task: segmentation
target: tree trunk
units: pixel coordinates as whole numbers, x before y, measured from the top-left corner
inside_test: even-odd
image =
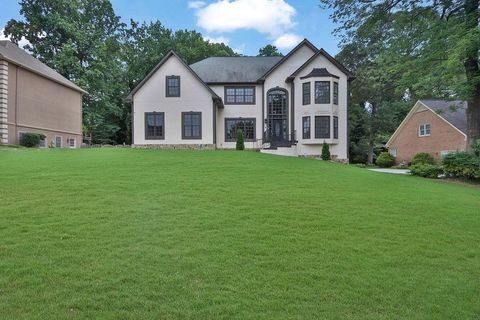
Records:
[[[377,129],[376,127],[376,123],[375,119],[377,111],[376,105],[375,103],[371,103],[370,120],[370,124],[368,142],[368,151],[367,164],[372,165],[374,162],[374,142]]]
[[[480,139],[480,85],[479,80],[480,76],[479,59],[478,59],[480,48],[477,41],[471,41],[466,51],[466,58],[464,63],[466,75],[468,82],[472,84],[471,94],[468,100],[467,115],[467,150],[470,151],[474,142]],[[466,20],[466,32],[472,32],[478,35],[479,9],[480,0],[465,0],[464,4]]]

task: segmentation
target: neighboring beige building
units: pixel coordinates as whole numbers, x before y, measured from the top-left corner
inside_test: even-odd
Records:
[[[132,104],[132,137],[134,146],[141,147],[180,148],[215,148],[226,149],[235,148],[236,132],[241,128],[244,134],[246,148],[261,149],[266,152],[298,156],[320,156],[323,141],[329,144],[332,157],[344,161],[348,161],[348,131],[347,126],[348,84],[354,78],[350,72],[322,49],[318,49],[306,39],[284,57],[211,57],[188,66],[179,56],[172,51],[165,55],[162,60],[128,96]]]
[[[27,132],[46,134],[46,139],[42,141],[40,147],[46,147],[50,145],[58,147],[80,147],[82,140],[82,95],[86,92],[14,44],[9,41],[0,41],[0,144],[19,144],[21,134]]]
[[[466,109],[467,107],[466,102],[460,101],[428,100],[420,100],[414,106],[386,144],[389,151],[395,158],[396,164],[405,163],[409,163],[415,154],[422,152],[429,153],[440,161],[442,156],[448,153],[458,151],[464,151],[466,147],[466,132],[467,126]]]

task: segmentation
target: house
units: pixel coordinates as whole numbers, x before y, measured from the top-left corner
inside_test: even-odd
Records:
[[[50,145],[58,147],[80,147],[82,140],[82,95],[86,92],[14,44],[9,41],[0,41],[0,144],[19,144],[22,134],[27,132],[44,134],[47,138],[41,142],[40,147],[46,147]]]
[[[420,100],[414,106],[388,141],[386,145],[390,152],[395,158],[396,164],[405,163],[409,163],[415,154],[422,152],[430,153],[435,159],[440,160],[442,156],[450,152],[465,150],[466,146],[467,119],[466,116],[467,103],[462,101],[426,100]]]
[[[240,128],[244,136],[246,148],[262,149],[267,152],[291,155],[320,156],[323,142],[329,143],[332,157],[344,161],[348,161],[347,124],[348,86],[353,77],[349,71],[322,49],[318,49],[305,39],[284,57],[211,57],[188,66],[173,50],[166,54],[157,66],[133,89],[128,98],[132,103],[132,133],[133,145],[137,147],[234,149],[237,132]]]

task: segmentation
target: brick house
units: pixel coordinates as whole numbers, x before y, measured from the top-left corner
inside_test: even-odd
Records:
[[[414,106],[388,141],[386,145],[390,152],[395,158],[395,164],[409,163],[415,154],[422,152],[430,153],[436,160],[441,160],[442,155],[455,151],[463,151],[466,147],[466,131],[467,127],[466,110],[467,106],[466,102],[460,101],[428,100],[419,100]]]

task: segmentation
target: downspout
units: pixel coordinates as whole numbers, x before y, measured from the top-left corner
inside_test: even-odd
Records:
[[[295,90],[294,81],[292,81],[291,84],[291,126],[291,141],[295,141],[296,140],[295,133],[295,117],[294,119],[295,113]]]

